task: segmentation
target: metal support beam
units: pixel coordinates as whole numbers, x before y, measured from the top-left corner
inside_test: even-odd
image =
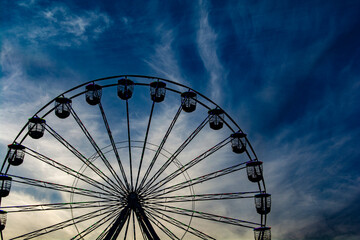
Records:
[[[136,192],[130,192],[127,199],[127,204],[121,212],[119,216],[112,226],[109,230],[104,240],[112,240],[117,239],[122,229],[127,221],[130,221],[130,216],[132,211],[134,212],[138,221],[140,227],[148,240],[160,240],[149,220],[149,219],[141,205],[140,200]]]
[[[104,240],[112,240],[117,239],[118,236],[121,230],[125,223],[128,219],[130,215],[130,210],[129,206],[127,206],[121,211],[120,215],[110,229],[107,234]]]
[[[141,226],[148,240],[160,240],[160,239],[153,228],[149,220],[140,204],[138,203],[135,208],[134,210],[139,223]]]

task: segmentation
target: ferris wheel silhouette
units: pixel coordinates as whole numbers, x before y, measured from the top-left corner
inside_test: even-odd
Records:
[[[0,220],[1,237],[13,239],[54,238],[61,236],[72,239],[226,239],[226,232],[254,229],[255,239],[271,239],[270,229],[267,225],[267,216],[271,208],[271,195],[267,193],[263,173],[263,163],[259,160],[245,133],[225,110],[204,95],[189,87],[171,80],[156,77],[136,75],[121,75],[98,79],[81,84],[58,95],[36,112],[8,146],[8,151],[1,168],[0,183],[0,197],[1,201]],[[12,191],[34,195],[31,202],[19,205],[11,202]],[[25,228],[19,229],[15,220],[27,214],[33,219]],[[45,225],[36,224],[35,219],[41,219],[45,216],[50,216]],[[12,232],[7,235],[7,228],[16,229],[16,235]],[[57,213],[57,219],[51,219]]]

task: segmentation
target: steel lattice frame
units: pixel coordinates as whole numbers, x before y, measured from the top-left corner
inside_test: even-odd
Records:
[[[75,102],[68,106],[73,119],[71,127],[77,125],[92,150],[92,155],[79,151],[74,142],[56,131],[57,127],[48,120],[45,125],[46,134],[82,165],[80,169],[52,158],[48,153],[41,153],[45,143],[29,138],[26,123],[13,142],[24,145],[25,156],[35,160],[62,174],[66,174],[73,184],[49,181],[46,176],[33,177],[14,173],[23,173],[20,167],[10,166],[7,160],[9,152],[2,165],[1,173],[12,177],[12,192],[19,186],[33,188],[42,191],[55,191],[59,196],[70,195],[70,201],[12,206],[1,206],[1,209],[7,211],[8,215],[62,210],[71,212],[67,219],[20,235],[10,239],[31,239],[46,236],[72,226],[76,227],[76,234],[70,239],[121,239],[142,239],[158,239],[162,238],[173,239],[216,239],[220,236],[213,236],[205,229],[193,224],[199,219],[225,226],[230,225],[252,229],[266,226],[266,214],[258,215],[258,222],[237,219],[235,215],[222,216],[212,211],[215,206],[227,206],[230,201],[254,201],[254,195],[267,192],[263,178],[256,183],[247,182],[252,190],[231,189],[234,191],[215,192],[217,190],[197,194],[194,188],[201,189],[202,184],[217,182],[224,179],[237,177],[239,173],[246,176],[246,162],[259,160],[249,140],[245,137],[247,148],[242,155],[232,155],[236,161],[222,162],[207,172],[197,175],[190,172],[197,167],[202,166],[206,169],[212,163],[207,160],[217,153],[227,148],[230,152],[230,134],[239,132],[243,132],[235,121],[225,111],[223,120],[226,130],[213,131],[208,127],[210,115],[204,115],[171,152],[165,150],[165,145],[171,139],[173,130],[182,115],[181,100],[175,108],[175,115],[166,117],[172,121],[163,126],[164,132],[160,141],[154,144],[148,140],[153,134],[152,129],[158,103],[152,100],[143,138],[134,140],[132,132],[132,115],[130,102],[136,95],[137,88],[149,88],[150,82],[159,81],[166,83],[167,95],[178,95],[189,90],[197,94],[196,103],[201,110],[222,109],[215,102],[193,89],[173,81],[156,77],[136,75],[119,75],[86,82],[64,92],[57,97],[65,97]],[[128,100],[123,100],[122,109],[124,126],[126,134],[122,139],[117,139],[113,133],[115,127],[108,117],[113,118],[113,114],[106,113],[107,103],[102,100],[95,108],[100,108],[97,113],[105,126],[104,131],[108,141],[107,147],[100,147],[95,135],[82,120],[82,113],[78,112],[75,101],[85,101],[80,97],[86,93],[85,86],[92,83],[100,84],[103,90],[113,89],[119,85],[117,81],[123,77],[134,81],[134,96]],[[186,152],[202,132],[211,132],[225,136],[219,141],[196,153],[192,159],[181,159],[182,153]],[[55,97],[33,115],[45,119],[54,111]],[[202,203],[211,206],[207,212],[197,210],[196,206]],[[133,156],[137,148],[140,153],[138,157]],[[124,150],[128,151],[126,158],[121,154]],[[254,217],[258,214],[254,207]],[[202,144],[206,145],[207,141],[202,140]],[[35,147],[29,141],[36,142]],[[161,163],[160,156],[165,159]],[[222,189],[229,189],[226,185]]]

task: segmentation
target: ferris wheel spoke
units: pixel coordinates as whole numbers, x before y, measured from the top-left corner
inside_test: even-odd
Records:
[[[214,240],[216,239],[204,233],[199,230],[194,228],[189,225],[182,222],[166,214],[153,209],[149,210],[146,210],[152,213],[155,216],[162,219],[163,220],[174,226],[187,232],[199,238],[207,240]]]
[[[107,186],[75,170],[48,157],[35,151],[35,150],[25,147],[26,150],[24,150],[25,153],[45,163],[62,171],[66,173],[95,187],[110,194],[112,194],[115,192]]]
[[[173,192],[201,183],[232,173],[246,168],[246,166],[243,166],[247,163],[240,163],[227,168],[222,169],[205,175],[188,180],[182,182],[165,188],[164,189],[160,189],[149,194],[149,198],[155,198]]]
[[[82,231],[72,238],[70,239],[75,240],[80,240],[84,239],[84,237],[108,222],[113,218],[116,217],[114,216],[120,212],[120,210],[115,210],[117,211],[111,212],[94,223],[90,225],[90,226]]]
[[[180,215],[187,216],[191,216],[197,218],[208,220],[221,223],[240,226],[242,227],[253,228],[261,226],[261,224],[243,220],[218,215],[210,213],[196,211],[188,209],[181,208],[170,206],[159,204],[155,204],[155,207],[154,205],[148,206],[149,208],[157,210],[161,212],[167,212],[174,213]]]
[[[241,192],[227,193],[205,194],[183,195],[176,196],[160,197],[146,199],[145,197],[144,202],[149,201],[149,203],[160,203],[164,204],[169,203],[190,202],[203,201],[209,201],[218,200],[233,199],[254,198],[254,194],[257,194],[261,192],[259,191],[253,191],[249,192]]]
[[[133,225],[133,232],[134,240],[136,240],[136,230],[135,219],[135,215],[134,211],[132,211],[132,215]]]
[[[31,239],[37,237],[54,232],[79,223],[107,214],[113,212],[116,207],[111,207],[113,208],[105,208],[97,210],[96,211],[84,214],[77,217],[71,218],[62,222],[53,225],[37,230],[18,236],[11,239]]]
[[[133,191],[133,175],[132,162],[132,158],[131,141],[130,127],[130,123],[129,110],[128,99],[126,99],[126,105],[127,123],[128,139],[128,143],[129,161],[130,169],[131,187],[131,191]]]
[[[157,150],[146,172],[143,178],[139,187],[139,189],[142,189],[143,185],[146,181],[146,180],[150,173],[162,149],[175,124],[182,111],[182,107],[181,104],[171,123]]]
[[[149,117],[147,128],[146,130],[144,142],[142,150],[142,154],[141,154],[139,166],[138,170],[137,177],[135,185],[135,189],[137,189],[138,182],[140,174],[143,161],[144,155],[146,149],[146,145],[149,132],[152,118],[154,108],[155,104],[155,101],[153,101]]]
[[[11,177],[12,177],[14,182],[27,185],[43,188],[75,194],[92,197],[102,199],[113,200],[119,198],[115,195],[109,194],[108,193],[100,192],[95,191],[81,188],[78,188],[61,184],[53,183],[30,178],[22,177],[10,174],[7,175]]]
[[[124,236],[124,240],[126,240],[127,236],[130,223],[131,214],[130,214],[127,220],[127,222]]]
[[[148,188],[147,192],[154,192],[158,189],[184,172],[191,168],[211,155],[226,145],[230,142],[230,138],[227,138],[222,141],[208,150],[198,156],[180,168],[179,168],[172,173],[161,180],[149,188]]]
[[[148,215],[149,220],[153,223],[163,232],[167,235],[168,235],[170,239],[175,240],[180,240],[180,238],[178,237],[169,229],[157,219],[151,214],[148,211],[147,217]]]
[[[129,189],[129,185],[124,169],[118,152],[116,147],[115,142],[113,138],[111,130],[107,120],[105,112],[102,106],[101,102],[98,104],[102,115],[105,126],[106,127],[109,138],[114,152],[120,169],[122,175],[125,182],[126,187],[122,185],[123,189]],[[123,184],[120,180],[120,184],[123,185]]]
[[[148,216],[146,216],[144,210],[140,215],[139,212],[135,211],[135,216],[137,217],[137,221],[138,223],[143,236],[143,239],[160,240],[160,239],[157,235],[150,222]],[[142,216],[145,215],[146,217]]]
[[[119,213],[117,211],[117,214],[115,214],[110,223],[102,232],[96,239],[97,240],[103,240],[107,234],[112,225],[114,224],[117,218],[116,219],[116,215]]]
[[[138,222],[139,228],[142,235],[142,239],[144,240],[148,240],[146,236],[143,228],[141,224]]]
[[[31,205],[13,206],[9,206],[1,207],[1,210],[5,210],[9,213],[26,212],[40,211],[59,210],[69,209],[88,208],[109,207],[111,207],[119,204],[120,203],[116,200],[103,200],[99,201],[95,201],[77,202],[67,202],[57,203],[41,204]]]
[[[121,180],[111,165],[108,161],[103,153],[89,132],[78,116],[73,108],[69,105],[71,115],[72,115],[87,138],[93,147],[94,149],[102,160],[105,165],[119,185],[116,185],[116,184],[112,182],[116,187],[120,186],[122,190],[122,191],[126,192],[127,190],[124,186]],[[111,179],[108,180],[112,181]]]
[[[125,208],[122,209],[119,215],[116,219],[116,220],[109,230],[104,239],[107,240],[117,239],[118,236],[123,227],[128,220],[131,213],[131,211],[128,205],[126,205]]]
[[[156,180],[167,168],[185,148],[196,136],[202,129],[207,123],[209,120],[209,116],[207,116],[200,124],[190,135],[181,145],[172,155],[162,166],[155,174],[144,186],[142,190],[143,191],[147,191],[149,188]]]
[[[113,190],[119,193],[123,193],[123,192],[108,176],[97,167],[88,159],[74,147],[53,129],[48,125],[46,123],[45,128],[52,136],[53,136],[64,146],[72,153],[82,162],[107,183]]]

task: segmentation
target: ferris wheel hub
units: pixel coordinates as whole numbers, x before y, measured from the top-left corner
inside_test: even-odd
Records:
[[[140,205],[139,197],[137,193],[135,192],[130,192],[127,197],[127,203],[129,207],[129,208],[134,210],[136,207]]]

